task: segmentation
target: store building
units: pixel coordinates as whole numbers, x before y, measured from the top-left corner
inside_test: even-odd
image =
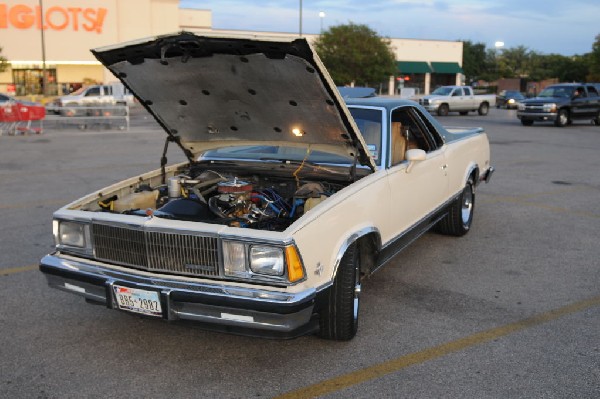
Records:
[[[3,57],[9,60],[9,68],[0,74],[0,92],[19,96],[40,95],[44,92],[44,71],[46,71],[46,95],[58,95],[69,93],[85,84],[113,82],[117,79],[96,61],[88,49],[146,37],[184,30],[195,32],[217,31],[212,29],[212,14],[210,10],[185,9],[179,8],[179,0],[20,0],[0,1],[0,45]],[[462,58],[462,42],[403,39],[391,39],[398,63],[398,75],[391,78],[386,91],[397,94],[401,88],[414,88],[417,94],[428,94],[431,88],[443,84],[460,84]],[[258,36],[273,36],[296,37],[296,33],[230,31],[217,30],[224,33],[251,34]],[[311,42],[319,35],[303,35]]]

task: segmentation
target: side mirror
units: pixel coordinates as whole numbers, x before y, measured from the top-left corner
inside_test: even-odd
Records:
[[[423,161],[426,160],[427,155],[425,151],[421,149],[410,149],[406,151],[405,155],[405,159],[409,162],[408,166],[406,170],[406,174],[410,172],[415,162]]]

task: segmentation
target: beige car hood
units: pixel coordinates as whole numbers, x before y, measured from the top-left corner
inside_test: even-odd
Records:
[[[190,159],[198,155],[202,148],[212,147],[209,142],[230,142],[233,146],[240,142],[277,142],[332,147],[357,159],[358,163],[375,169],[375,164],[347,108],[325,68],[312,48],[305,39],[272,39],[207,35],[182,32],[93,50],[93,54],[128,87],[165,130],[184,150]]]

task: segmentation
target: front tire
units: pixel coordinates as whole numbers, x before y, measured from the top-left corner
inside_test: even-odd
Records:
[[[358,327],[359,298],[361,289],[360,278],[360,259],[358,246],[356,242],[347,249],[340,262],[338,270],[333,285],[329,290],[328,294],[327,302],[321,310],[320,319],[320,329],[319,336],[326,339],[344,341],[352,339],[356,334]]]
[[[436,231],[442,234],[456,236],[464,236],[470,229],[472,222],[474,213],[475,201],[475,189],[473,180],[469,178],[462,192],[452,204],[447,214],[436,224]]]
[[[555,121],[555,126],[559,127],[563,127],[567,125],[569,122],[569,114],[567,110],[565,109],[560,109],[558,113],[557,118]]]
[[[600,126],[600,111],[598,111],[598,112],[595,119],[593,121],[594,125],[599,126]]]
[[[481,103],[478,109],[478,114],[483,116],[488,114],[489,110],[489,104],[485,103]]]
[[[449,106],[446,104],[441,104],[438,109],[437,114],[438,112],[438,116],[447,116],[449,112]]]

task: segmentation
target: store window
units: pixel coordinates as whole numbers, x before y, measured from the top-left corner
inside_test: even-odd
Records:
[[[35,95],[40,95],[44,94],[43,85],[43,69],[13,69],[12,73],[13,75],[13,81],[15,85],[16,96]],[[56,69],[46,69],[47,83],[46,95],[57,95]]]

